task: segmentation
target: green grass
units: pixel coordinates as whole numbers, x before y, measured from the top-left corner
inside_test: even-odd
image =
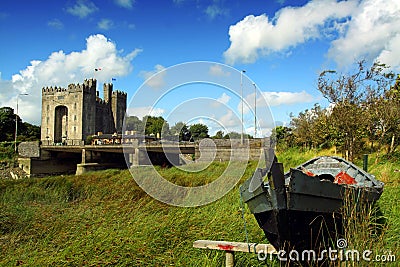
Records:
[[[30,266],[224,266],[224,252],[195,249],[191,246],[195,240],[202,239],[236,241],[246,241],[242,218],[238,185],[222,198],[208,205],[191,208],[175,207],[160,202],[148,196],[135,182],[127,170],[108,170],[89,173],[79,176],[62,176],[12,181],[0,179],[0,266],[13,266],[17,265]],[[400,210],[396,207],[400,193],[398,172],[388,178],[389,179],[379,203],[386,220],[385,231],[376,244],[383,247],[376,248],[390,250],[400,257]],[[226,163],[216,162],[198,174],[186,174],[175,168],[157,170],[168,180],[181,185],[190,186],[206,184],[214,180],[227,167]],[[258,226],[254,218],[246,208],[245,218],[250,241],[260,243],[267,242],[262,231]],[[280,160],[287,166],[294,166],[313,157],[316,152],[310,152],[301,154],[295,151],[287,151],[278,155]],[[266,262],[258,262],[256,254],[236,253],[237,266],[265,266]],[[371,165],[371,169],[379,180],[382,167],[389,174],[391,168],[398,168],[398,161],[382,161],[376,165]],[[241,182],[250,177],[257,163],[250,161]],[[271,266],[279,266],[276,262]]]

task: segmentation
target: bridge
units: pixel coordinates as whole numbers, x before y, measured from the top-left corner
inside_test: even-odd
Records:
[[[172,153],[191,154],[195,154],[195,144],[173,144],[171,143],[167,144],[163,144],[146,144],[136,145],[132,144],[116,145],[80,145],[74,146],[52,145],[41,145],[41,148],[46,151],[65,152],[76,153],[80,153],[84,150],[89,151],[115,153],[134,153],[135,149],[145,150],[149,152],[166,153]]]
[[[20,144],[19,149],[19,164],[22,169],[30,175],[45,175],[61,173],[73,173],[80,174],[90,170],[96,170],[110,168],[125,168],[133,166],[146,165],[157,165],[168,166],[181,164],[180,154],[190,154],[194,155],[196,152],[196,147],[194,143],[161,142],[145,143],[133,142],[129,144],[86,145],[79,145],[39,144],[39,142],[25,142]]]
[[[35,142],[22,142],[19,147],[19,165],[28,175],[39,176],[62,173],[74,173],[79,174],[90,170],[94,170],[110,168],[125,168],[133,166],[148,165],[153,165],[168,166],[185,164],[186,159],[181,155],[190,155],[198,161],[202,161],[207,162],[215,160],[220,161],[231,161],[234,154],[233,160],[259,160],[263,148],[270,143],[269,139],[265,138],[263,139],[249,139],[247,144],[242,145],[240,140],[226,140],[222,139],[218,140],[204,139],[195,143],[162,141],[145,142],[137,140],[124,144],[117,143],[111,144],[99,144],[83,145],[82,142],[75,142],[74,145],[50,144]]]

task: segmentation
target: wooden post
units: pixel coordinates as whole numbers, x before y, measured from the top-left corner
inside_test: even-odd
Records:
[[[363,169],[366,173],[368,170],[368,154],[364,154],[363,157]]]
[[[226,251],[226,262],[225,266],[228,267],[234,267],[234,252],[232,251]]]
[[[208,249],[221,250],[226,252],[226,260],[225,265],[228,267],[234,267],[234,252],[238,252],[257,253],[262,252],[266,254],[277,254],[276,249],[270,244],[258,244],[254,243],[234,242],[223,241],[203,240],[198,240],[193,243],[193,247],[195,248]]]
[[[390,152],[389,150],[390,153],[393,152],[394,149],[395,135],[394,133],[392,136],[390,148]]]

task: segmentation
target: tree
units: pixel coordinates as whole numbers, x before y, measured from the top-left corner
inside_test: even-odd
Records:
[[[12,108],[8,107],[1,107],[0,110],[0,141],[11,141],[15,139],[13,137],[15,133],[15,117],[14,111]],[[19,123],[20,123],[20,119],[18,118],[19,119]]]
[[[126,117],[125,122],[126,130],[133,131],[137,131],[135,132],[144,134],[144,125],[143,121],[142,121],[136,116],[128,116],[130,117]]]
[[[0,107],[0,141],[14,141],[15,135],[15,120],[17,117],[18,123],[18,141],[31,141],[40,139],[40,127],[26,122],[22,122],[19,116],[16,116],[13,109],[9,107]]]
[[[387,89],[392,82],[394,77],[393,72],[385,72],[387,65],[376,62],[369,68],[366,68],[366,61],[360,61],[352,74],[339,74],[335,71],[330,70],[324,71],[319,75],[318,82],[318,89],[322,94],[333,106],[329,119],[329,123],[333,126],[335,132],[334,134],[335,144],[342,148],[342,153],[346,153],[349,159],[353,160],[357,154],[361,152],[363,142],[363,138],[367,135],[369,127],[367,119],[370,117],[367,111],[370,103],[384,94]]]
[[[293,146],[293,135],[292,128],[291,128],[284,126],[276,126],[272,131],[271,137],[274,141],[275,139],[276,144],[280,146],[289,147]]]
[[[224,132],[220,130],[216,132],[216,134],[211,138],[216,139],[223,139],[224,135]]]
[[[228,133],[222,138],[227,139],[241,139],[241,134],[233,131]],[[254,137],[248,134],[243,134],[243,138],[246,139],[251,139]]]
[[[18,140],[21,141],[29,141],[40,140],[40,127],[26,122],[23,122],[20,127],[18,131]]]
[[[318,89],[329,102],[337,104],[348,102],[348,103],[357,105],[368,102],[369,99],[382,95],[392,83],[395,76],[393,72],[384,72],[389,68],[384,64],[376,62],[369,68],[366,68],[366,64],[365,59],[357,63],[353,74],[339,74],[335,71],[331,70],[327,70],[320,73],[318,80]]]
[[[386,145],[388,154],[389,153],[393,152],[398,142],[396,142],[399,136],[400,126],[400,95],[399,91],[400,87],[400,76],[398,76],[394,85],[390,87],[390,89],[386,91],[381,95],[371,99],[368,110],[369,114],[368,135],[371,141],[378,141],[381,147]]]
[[[148,135],[153,134],[156,136],[158,135],[160,138],[169,134],[169,125],[167,121],[163,118],[161,116],[157,117],[150,116],[146,116],[142,119],[145,123],[145,134]]]
[[[170,130],[170,134],[174,136],[178,136],[179,137],[179,141],[189,141],[190,139],[190,132],[186,124],[182,122],[178,122],[173,126],[172,126]]]
[[[196,140],[209,137],[208,132],[208,126],[205,125],[200,123],[196,123],[198,124],[194,124],[190,125],[189,129],[190,135],[191,133],[191,139],[192,137],[195,141]]]

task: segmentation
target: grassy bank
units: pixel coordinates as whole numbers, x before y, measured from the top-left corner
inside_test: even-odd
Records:
[[[0,179],[0,266],[104,266],[108,265],[119,266],[223,266],[224,254],[221,252],[202,250],[192,248],[193,241],[201,239],[245,241],[245,233],[241,216],[240,200],[237,186],[221,199],[208,205],[194,208],[184,208],[169,206],[151,198],[138,187],[127,170],[109,170],[77,176],[63,176],[38,179],[28,179],[13,181]],[[377,246],[378,251],[389,250],[400,257],[400,211],[396,206],[399,200],[400,190],[398,184],[400,173],[390,172],[399,166],[399,161],[387,161],[371,165],[371,170],[378,178],[385,177],[387,183],[379,204],[386,219],[385,230]],[[227,163],[214,163],[207,169],[189,178],[181,177],[182,173],[174,168],[157,170],[169,180],[185,185],[195,179],[197,184],[208,183],[215,175],[223,172]],[[279,155],[280,160],[287,166],[294,166],[322,152],[296,153],[288,151]],[[254,218],[246,209],[245,219],[251,242],[261,243],[266,241]],[[255,254],[237,253],[237,266],[266,266],[265,262],[259,262]],[[256,165],[255,161],[248,164],[242,181],[250,176]]]

